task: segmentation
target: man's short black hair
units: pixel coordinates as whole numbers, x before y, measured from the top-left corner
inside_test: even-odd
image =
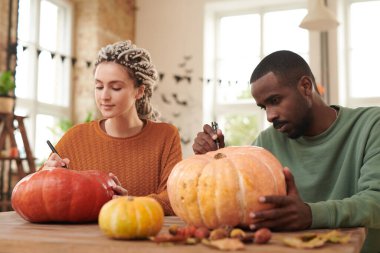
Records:
[[[254,70],[251,76],[250,81],[251,84],[265,75],[272,72],[281,80],[283,84],[291,85],[295,85],[299,79],[303,76],[309,76],[311,79],[315,89],[315,79],[313,74],[309,66],[305,60],[299,55],[291,51],[285,50],[281,50],[272,53],[263,58],[263,59],[257,66]]]

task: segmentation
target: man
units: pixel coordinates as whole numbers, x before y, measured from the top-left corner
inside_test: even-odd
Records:
[[[364,226],[369,230],[362,252],[380,252],[380,108],[374,107],[352,109],[340,106],[328,106],[317,92],[314,77],[307,63],[298,55],[289,51],[277,51],[264,58],[254,70],[250,79],[252,95],[259,107],[266,110],[267,118],[273,125],[261,133],[253,144],[265,148],[273,153],[283,164],[287,187],[287,196],[262,196],[259,201],[275,204],[274,209],[252,213],[251,217],[259,218],[259,222],[252,224],[251,229],[266,227],[277,230],[297,230],[311,228],[331,228]],[[225,146],[223,134],[219,129],[216,135],[209,125],[205,125],[194,141],[193,149],[196,154],[200,154],[217,149],[214,140],[218,139],[221,147]]]

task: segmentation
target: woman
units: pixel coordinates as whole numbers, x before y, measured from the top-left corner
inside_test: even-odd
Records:
[[[123,41],[105,47],[100,50],[95,66],[94,78],[95,82],[95,96],[96,104],[102,115],[102,119],[74,126],[57,142],[56,149],[63,159],[53,153],[44,164],[44,169],[67,166],[71,169],[80,170],[96,170],[109,172],[117,185],[114,189],[116,195],[150,196],[158,201],[162,206],[166,215],[174,215],[168,199],[166,187],[167,179],[174,165],[182,159],[182,155],[178,130],[172,125],[156,122],[158,114],[153,109],[150,103],[153,88],[157,80],[157,72],[147,51],[137,47],[129,41]]]

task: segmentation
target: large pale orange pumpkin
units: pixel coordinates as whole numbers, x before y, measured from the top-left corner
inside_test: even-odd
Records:
[[[163,226],[164,214],[162,207],[155,199],[148,197],[133,197],[125,196],[116,198],[106,203],[100,210],[98,222],[101,229],[107,236],[117,239],[138,239],[157,235]]]
[[[283,172],[283,168],[279,161],[268,151],[262,148],[253,146],[248,147],[227,147],[201,155],[195,155],[181,161],[174,167],[168,179],[167,185],[170,202],[175,213],[187,223],[198,227],[203,226],[207,227],[211,229],[227,225],[232,226],[240,225],[244,226],[252,223],[249,213],[253,211],[268,209],[272,205],[260,203],[257,199],[261,196],[270,195],[286,195],[286,186]]]

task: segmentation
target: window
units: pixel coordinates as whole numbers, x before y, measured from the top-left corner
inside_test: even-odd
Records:
[[[16,82],[16,91],[17,101],[15,114],[28,116],[26,123],[28,134],[28,138],[38,163],[46,158],[50,151],[45,141],[49,139],[53,142],[57,141],[59,136],[54,136],[53,132],[49,130],[58,124],[61,119],[70,119],[70,114],[71,88],[70,84],[71,68],[71,31],[72,9],[70,5],[66,1],[50,0],[24,0],[19,2],[18,46],[17,51]],[[19,146],[22,147],[21,137],[17,136]]]
[[[209,39],[216,47],[215,53],[207,56],[214,59],[213,68],[205,70],[206,75],[212,76],[210,84],[205,84],[205,90],[204,107],[210,118],[205,117],[206,122],[216,120],[224,132],[227,145],[249,145],[257,137],[258,133],[268,125],[265,112],[259,109],[251,95],[249,80],[254,68],[264,56],[274,51],[284,49],[296,52],[308,60],[309,56],[309,34],[307,30],[299,28],[299,24],[307,13],[306,4],[299,6],[262,6],[254,7],[250,12],[244,7],[241,12],[235,10],[228,12],[215,13],[214,18],[215,39]],[[207,102],[210,97],[215,97],[211,102]],[[207,111],[207,107],[213,108]],[[206,59],[206,69],[208,63]]]
[[[380,35],[377,31],[380,23],[380,1],[356,1],[350,0],[347,4],[346,9],[347,25],[348,27],[346,36],[347,46],[347,63],[346,67],[347,91],[347,104],[354,107],[359,106],[380,105],[380,85],[376,81],[376,74],[379,68],[378,60],[380,57]]]

